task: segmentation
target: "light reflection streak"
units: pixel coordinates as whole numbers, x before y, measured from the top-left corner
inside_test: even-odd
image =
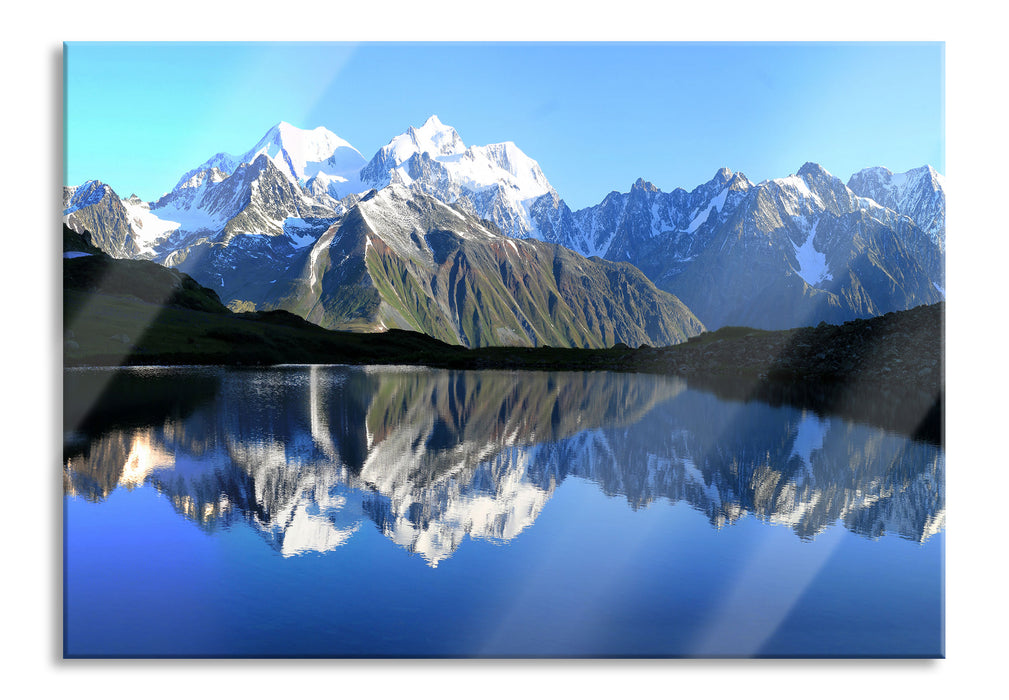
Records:
[[[750,550],[731,587],[694,647],[696,656],[716,656],[749,657],[757,655],[778,629],[828,561],[841,542],[841,531],[824,532],[818,539],[816,548],[801,542],[785,546],[776,538],[763,538],[755,548]],[[796,554],[795,545],[802,548],[801,556]]]

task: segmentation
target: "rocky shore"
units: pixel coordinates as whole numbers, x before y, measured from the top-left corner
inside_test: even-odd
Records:
[[[796,405],[827,413],[834,413],[941,443],[944,396],[944,303],[940,303],[836,325],[827,324],[784,331],[770,331],[730,327],[703,334],[678,345],[660,348],[619,346],[599,351],[575,351],[556,349],[483,349],[443,366],[629,371],[674,374],[684,377],[690,385],[738,400],[758,400]]]

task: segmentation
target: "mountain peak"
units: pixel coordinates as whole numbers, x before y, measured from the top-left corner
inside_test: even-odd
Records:
[[[90,191],[103,190],[106,186],[101,180],[93,179],[84,182],[75,189],[79,192]]]
[[[945,189],[945,176],[939,172],[930,165],[926,165],[927,170],[933,182],[937,184],[940,188]]]
[[[945,187],[944,176],[929,164],[907,171],[904,175],[909,176],[915,176],[923,180],[929,181],[933,187],[937,186],[941,188]]]
[[[440,120],[437,115],[432,114],[424,123],[421,128],[424,129],[435,129],[439,130],[445,128],[445,126]]]
[[[311,132],[299,128],[286,121],[280,121],[268,130],[260,142],[268,141],[282,146],[293,141],[299,140],[303,138]]]
[[[944,176],[927,164],[904,172],[894,172],[883,166],[876,166],[863,169],[853,174],[849,180],[848,186],[858,194],[875,198],[869,189],[877,186],[901,189],[916,186],[925,181],[933,188],[944,189]]]
[[[393,139],[389,144],[396,157],[397,162],[401,163],[415,153],[428,153],[434,157],[442,155],[453,155],[464,151],[465,147],[459,135],[455,129],[442,123],[436,115],[432,115],[418,128],[410,126],[405,133]]]
[[[831,174],[827,170],[817,163],[813,162],[805,162],[796,174],[802,177],[831,177]]]
[[[306,180],[322,172],[340,177],[344,180],[353,180],[366,162],[362,155],[351,144],[323,126],[308,130],[299,128],[286,121],[281,121],[270,127],[251,149],[237,156],[222,152],[218,153],[196,168],[184,174],[173,189],[178,190],[192,185],[195,178],[201,182],[205,171],[210,171],[215,182],[232,173],[242,164],[252,164],[259,156],[264,154],[273,161],[286,176],[293,181]]]
[[[940,248],[944,248],[945,234],[945,186],[944,177],[928,164],[903,172],[893,172],[881,166],[866,168],[853,174],[848,183],[848,188],[858,196],[867,198],[882,206],[909,217],[923,230],[927,233]]]
[[[306,156],[310,156],[315,160],[323,160],[328,157],[339,148],[353,148],[351,144],[323,126],[319,126],[312,129],[302,129],[284,121],[280,121],[268,130],[264,136],[252,150],[256,153],[260,152],[269,144],[279,146],[289,151],[303,152]]]
[[[632,191],[638,190],[650,192],[655,192],[659,191],[657,187],[653,184],[639,177],[634,183],[632,187]]]
[[[743,172],[734,172],[728,182],[729,187],[735,190],[748,190],[752,185],[752,184]]]
[[[100,202],[108,193],[114,193],[113,189],[99,180],[89,180],[76,187],[69,188],[69,201],[65,201],[65,207],[63,214],[65,215],[77,210],[82,209]]]
[[[237,160],[251,164],[259,155],[266,154],[292,180],[307,180],[321,171],[347,179],[353,179],[365,162],[363,156],[348,142],[327,128],[320,126],[310,130],[298,128],[283,120],[270,128],[256,145]]]

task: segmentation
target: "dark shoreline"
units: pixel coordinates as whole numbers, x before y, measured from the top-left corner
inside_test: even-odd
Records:
[[[65,294],[64,367],[172,365],[269,366],[280,364],[417,365],[447,369],[489,369],[635,372],[682,376],[690,386],[733,400],[787,404],[870,423],[937,444],[943,444],[944,382],[944,303],[843,323],[781,331],[729,328],[703,334],[679,345],[658,348],[617,346],[604,349],[532,348],[467,348],[450,345],[415,332],[399,330],[370,334],[324,330],[283,311],[225,315],[197,310],[159,307],[133,299]],[[106,326],[96,334],[94,327],[111,318],[122,325],[122,332],[108,337]]]

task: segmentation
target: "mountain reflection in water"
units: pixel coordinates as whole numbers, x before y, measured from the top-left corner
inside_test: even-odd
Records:
[[[363,527],[377,526],[386,537],[435,566],[458,550],[466,536],[507,543],[533,524],[560,484],[571,476],[589,481],[637,510],[658,499],[689,503],[718,528],[748,515],[791,528],[800,538],[809,539],[836,523],[867,538],[892,535],[921,542],[944,527],[944,454],[941,448],[873,428],[786,407],[730,402],[691,389],[674,377],[590,372],[441,371],[418,368],[359,368],[324,366],[248,370],[189,368],[66,371],[64,378],[65,414],[64,484],[67,495],[101,502],[115,490],[151,486],[169,499],[177,512],[210,532],[237,522],[248,523],[284,556],[328,551],[343,545]],[[145,412],[136,411],[129,398],[149,396]]]

